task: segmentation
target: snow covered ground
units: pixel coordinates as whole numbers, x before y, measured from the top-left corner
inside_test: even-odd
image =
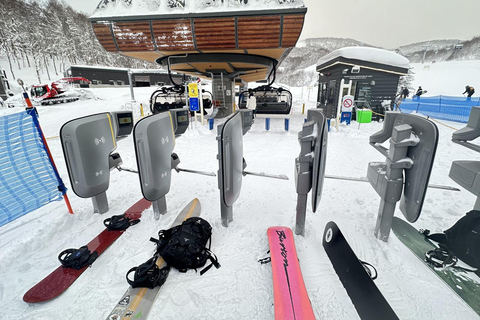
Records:
[[[410,64],[414,73],[414,79],[412,84],[415,90],[420,86],[429,92],[424,96],[435,96],[439,95],[454,96],[462,96],[466,85],[473,86],[478,93],[480,89],[480,60],[468,60],[466,61],[458,61],[440,62],[429,64],[414,63]],[[477,92],[474,96],[478,96]]]
[[[300,152],[297,136],[305,117],[301,112],[303,103],[309,96],[306,88],[292,88],[295,100],[289,131],[285,131],[282,119],[272,119],[270,131],[266,131],[263,120],[257,120],[244,138],[244,155],[249,171],[288,175],[290,181],[284,181],[251,176],[244,177],[241,194],[233,208],[234,220],[227,229],[220,223],[220,199],[216,178],[186,173],[173,173],[171,190],[167,196],[168,213],[156,221],[151,208],[144,212],[141,223],[128,229],[65,293],[50,302],[28,305],[21,300],[24,293],[59,265],[57,257],[61,250],[83,246],[104,229],[103,219],[119,214],[142,197],[137,176],[128,172],[112,171],[108,196],[110,211],[104,215],[93,214],[91,200],[77,197],[71,190],[58,134],[61,126],[68,120],[91,114],[124,109],[130,98],[129,88],[112,88],[92,89],[97,98],[65,104],[39,107],[40,121],[61,176],[69,189],[68,193],[75,215],[69,215],[63,201],[51,203],[7,225],[0,228],[0,300],[4,306],[0,319],[73,319],[105,319],[128,287],[125,277],[126,271],[150,258],[155,247],[148,239],[170,225],[179,211],[193,198],[200,198],[202,214],[213,226],[212,249],[222,266],[201,276],[193,271],[184,274],[172,270],[153,307],[149,319],[198,319],[202,320],[255,319],[274,319],[271,265],[261,265],[256,261],[267,256],[268,244],[266,233],[268,227],[278,224],[294,228],[296,201],[294,174],[294,160]],[[322,247],[322,235],[327,221],[336,222],[359,258],[372,264],[378,269],[379,277],[375,282],[400,319],[478,319],[477,315],[427,268],[392,234],[388,243],[377,240],[373,234],[380,198],[368,183],[333,180],[326,179],[321,203],[316,213],[312,213],[309,198],[305,237],[295,236],[298,255],[308,293],[317,319],[358,319],[357,313]],[[354,122],[349,126],[341,125],[339,131],[332,130],[329,134],[326,174],[359,177],[366,176],[368,162],[383,161],[384,157],[368,145],[369,136],[381,129],[382,123],[359,124]],[[414,226],[439,232],[447,228],[473,207],[475,197],[464,190],[458,193],[429,188],[421,217]],[[185,134],[176,140],[175,152],[179,155],[181,168],[209,171],[218,171],[216,131],[217,122],[214,130],[209,130],[208,125],[192,124]],[[447,175],[453,160],[477,159],[478,155],[472,151],[451,142],[452,129],[439,124],[440,140],[430,182],[458,187]],[[453,78],[444,73],[441,78],[433,72],[439,63],[426,70],[415,66],[416,80],[432,94],[461,94],[466,83],[475,86],[472,80],[463,77]],[[119,141],[117,150],[122,156],[125,168],[136,168],[132,137]],[[137,101],[147,101],[154,88],[134,88]],[[311,92],[305,108],[315,108],[316,92]],[[448,93],[440,86],[442,80],[450,83]],[[458,129],[464,125],[451,122],[443,122]],[[474,62],[451,62],[463,66]],[[135,116],[139,118],[139,110],[135,107]],[[0,113],[15,112],[14,108]],[[396,216],[403,216],[397,208]]]

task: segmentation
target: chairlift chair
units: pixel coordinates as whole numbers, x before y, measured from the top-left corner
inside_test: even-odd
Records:
[[[284,88],[280,87],[277,88],[269,85],[265,85],[249,90],[251,91],[244,91],[240,94],[239,101],[239,105],[240,109],[246,109],[247,102],[250,92],[254,92],[253,93],[256,99],[256,105],[255,114],[290,114],[291,109],[292,105],[292,96],[291,92]]]

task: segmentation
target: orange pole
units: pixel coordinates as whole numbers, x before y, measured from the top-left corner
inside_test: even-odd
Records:
[[[25,100],[27,104],[27,110],[30,109],[34,108],[33,107],[33,106],[31,102],[27,93],[28,92],[24,92],[23,95]]]
[[[58,170],[56,166],[54,161],[53,156],[52,156],[46,140],[40,125],[38,121],[37,122],[38,128],[43,142],[48,155],[51,162],[56,172],[58,173]],[[63,194],[64,201],[66,202],[67,207],[70,214],[73,214],[73,211],[71,206],[67,195],[65,191],[65,194]],[[35,109],[33,107],[31,112]]]

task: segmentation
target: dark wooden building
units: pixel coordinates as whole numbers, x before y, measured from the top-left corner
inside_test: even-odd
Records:
[[[73,65],[66,69],[64,75],[67,77],[77,77],[75,76],[83,77],[91,81],[93,85],[129,85],[129,74],[128,76],[129,69],[125,68],[103,67]],[[167,72],[163,70],[145,70],[131,69],[133,86],[137,87],[148,86],[157,86],[170,85],[172,84],[169,76]],[[182,75],[178,74],[172,74],[173,80],[177,83],[182,83]]]
[[[318,60],[316,69],[319,75],[317,106],[323,109],[328,118],[335,118],[340,114],[342,97],[346,95],[353,95],[356,107],[364,107],[374,110],[383,110],[382,103],[394,102],[400,77],[408,74],[409,64],[408,59],[393,52],[381,49],[365,47],[346,47],[334,51]]]

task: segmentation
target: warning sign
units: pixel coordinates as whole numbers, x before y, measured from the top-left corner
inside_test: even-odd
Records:
[[[342,98],[342,112],[352,112],[354,103],[354,97],[350,95],[347,95]]]
[[[198,84],[196,83],[189,83],[188,86],[188,94],[190,98],[198,98]]]

